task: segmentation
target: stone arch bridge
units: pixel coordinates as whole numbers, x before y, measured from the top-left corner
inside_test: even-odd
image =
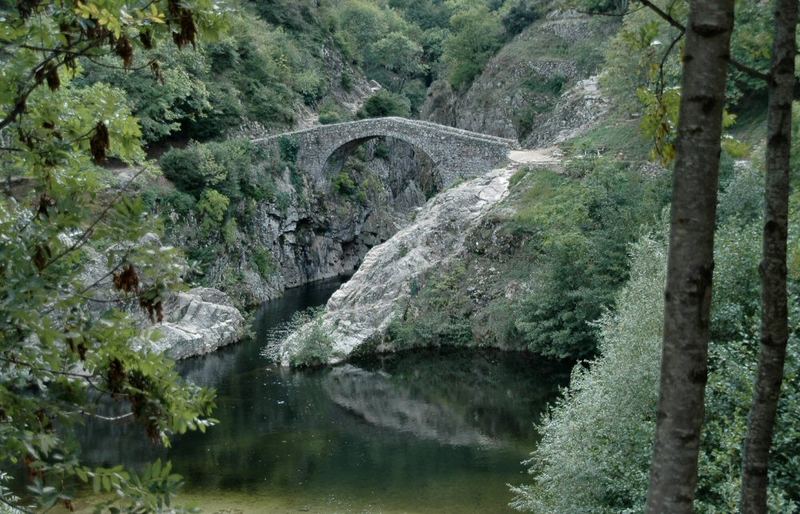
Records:
[[[281,140],[290,140],[297,149],[296,165],[309,174],[319,183],[340,172],[352,151],[365,142],[376,137],[392,137],[410,144],[428,156],[435,165],[435,170],[443,187],[448,187],[460,179],[472,178],[494,168],[506,160],[509,150],[519,148],[516,141],[468,131],[424,121],[395,117],[383,117],[326,125],[271,136],[253,141],[258,144],[271,145],[280,144]]]

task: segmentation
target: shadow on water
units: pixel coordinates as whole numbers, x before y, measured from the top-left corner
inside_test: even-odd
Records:
[[[523,482],[526,476],[520,463],[537,442],[533,424],[569,377],[567,368],[539,362],[526,355],[484,351],[419,351],[355,362],[324,370],[297,372],[276,368],[259,355],[268,334],[298,310],[324,303],[339,283],[326,282],[288,291],[283,298],[263,305],[256,319],[257,340],[239,344],[211,355],[181,362],[180,371],[191,381],[218,389],[218,405],[214,415],[221,423],[204,434],[192,433],[177,438],[169,451],[153,447],[135,426],[90,425],[81,437],[87,450],[86,458],[96,464],[123,462],[132,467],[159,457],[170,459],[188,483],[181,498],[211,512],[505,512],[510,497],[506,484]]]

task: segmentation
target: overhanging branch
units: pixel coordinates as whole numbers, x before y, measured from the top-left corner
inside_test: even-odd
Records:
[[[670,14],[649,0],[637,0],[643,5],[647,7],[671,26],[683,33],[686,31],[686,26],[676,19]],[[768,74],[746,65],[730,57],[728,60],[731,67],[751,77],[767,82],[770,79]]]

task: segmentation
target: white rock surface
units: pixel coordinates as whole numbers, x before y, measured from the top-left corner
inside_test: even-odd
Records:
[[[482,176],[463,183],[441,193],[428,202],[418,213],[414,222],[383,243],[369,250],[356,274],[332,296],[326,307],[322,322],[323,329],[330,335],[333,342],[332,363],[345,358],[363,343],[382,336],[392,321],[399,314],[405,299],[409,297],[414,281],[432,269],[447,262],[462,249],[468,229],[478,223],[487,212],[507,195],[510,179],[519,166],[513,163],[507,167],[491,171]],[[284,365],[288,364],[292,355],[298,351],[307,326],[301,328],[286,339],[277,353]]]
[[[244,333],[244,318],[225,293],[217,289],[200,287],[171,295],[162,308],[166,319],[161,323],[152,323],[134,297],[122,298],[114,288],[105,257],[89,246],[84,251],[85,265],[81,280],[86,285],[95,284],[93,297],[99,301],[91,305],[99,310],[104,310],[110,305],[129,312],[144,331],[142,341],[151,340],[151,349],[158,352],[167,352],[176,359],[205,354],[237,341]],[[146,234],[137,244],[159,247],[161,242],[155,234]],[[162,338],[156,340],[156,330]]]
[[[228,297],[221,291],[210,288],[195,288],[189,291],[176,294],[165,306],[166,321],[147,328],[148,333],[158,332],[161,337],[153,345],[154,350],[164,352],[177,359],[206,354],[237,341],[242,334],[244,326],[244,318],[237,308],[233,306]]]

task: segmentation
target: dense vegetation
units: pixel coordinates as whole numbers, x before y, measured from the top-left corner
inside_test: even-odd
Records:
[[[540,426],[545,437],[528,462],[536,479],[534,486],[519,488],[515,506],[531,511],[600,512],[639,511],[644,502],[654,429],[663,318],[663,290],[666,268],[666,225],[657,226],[630,248],[631,270],[629,280],[618,295],[615,310],[600,318],[600,357],[575,369],[569,391]],[[737,508],[742,438],[746,427],[746,414],[752,394],[758,333],[758,262],[760,258],[759,236],[763,194],[760,173],[750,168],[740,168],[729,177],[720,201],[720,226],[716,252],[717,274],[712,321],[714,327],[705,430],[703,436],[697,509],[701,512],[729,512]],[[771,476],[771,512],[794,512],[799,498],[796,477],[800,470],[792,455],[797,455],[798,359],[796,304],[791,311],[793,332],[784,393],[781,400]],[[793,269],[792,292],[797,290],[797,269]]]
[[[471,235],[470,252],[451,269],[431,277],[421,284],[403,318],[392,326],[390,336],[403,347],[436,345],[452,343],[488,345],[530,351],[549,358],[566,359],[585,357],[595,352],[597,327],[593,323],[613,301],[614,293],[627,279],[627,245],[637,239],[647,225],[657,222],[667,199],[668,176],[649,177],[623,164],[603,158],[575,160],[566,170],[522,170],[514,177],[511,196],[492,219]],[[486,284],[478,284],[465,278],[474,275],[489,277]],[[509,284],[517,284],[515,294],[505,294]]]
[[[501,44],[535,19],[533,4],[517,0],[506,2],[410,2],[349,0],[341,2],[234,1],[229,15],[230,30],[218,40],[202,42],[193,50],[154,49],[141,56],[141,63],[158,62],[157,74],[148,66],[127,70],[104,66],[104,62],[87,62],[87,72],[80,80],[85,83],[104,82],[124,90],[133,111],[140,119],[144,139],[157,154],[162,146],[178,146],[162,154],[159,163],[169,183],[154,181],[142,189],[147,205],[173,220],[167,227],[167,239],[185,250],[193,269],[186,277],[194,283],[219,287],[231,293],[238,305],[253,304],[264,296],[254,297],[235,285],[254,270],[265,285],[275,280],[276,257],[253,236],[257,223],[264,223],[265,211],[278,216],[313,204],[320,193],[305,183],[289,147],[269,155],[243,140],[267,132],[283,130],[314,118],[324,124],[377,116],[412,116],[419,110],[432,80],[462,73],[461,68],[471,67],[470,82]],[[376,187],[357,155],[351,165],[332,181],[333,193],[324,204],[351,203],[354,211],[370,209],[367,199]],[[478,61],[468,53],[456,55],[462,45],[446,42],[486,37],[485,21],[496,25],[491,42]],[[378,80],[384,88],[363,99],[367,92],[365,79]],[[468,15],[475,23],[465,24],[459,18]],[[355,110],[358,99],[364,102]]]
[[[0,486],[0,504],[47,510],[59,503],[69,510],[76,491],[83,483],[108,494],[99,508],[134,512],[153,511],[168,503],[183,479],[160,461],[142,470],[125,470],[122,466],[92,467],[85,465],[75,436],[87,420],[131,419],[155,443],[168,444],[172,435],[213,426],[214,393],[182,380],[168,357],[148,350],[151,340],[143,325],[163,319],[166,296],[180,286],[184,267],[178,250],[159,243],[160,224],[138,197],[127,193],[127,183],[111,182],[101,165],[111,156],[136,169],[131,180],[154,170],[143,160],[142,130],[123,92],[105,83],[79,81],[83,63],[114,56],[114,66],[131,67],[134,59],[157,43],[185,47],[223,30],[225,21],[214,2],[202,0],[181,3],[151,2],[147,8],[126,6],[124,2],[61,2],[51,5],[23,2],[4,9],[1,27],[4,52],[0,97],[3,178],[20,185],[0,197],[0,464],[28,477],[27,499],[21,500],[7,491],[4,472]],[[100,262],[100,273],[91,269],[92,262]]]
[[[643,512],[648,489],[657,407],[661,361],[668,227],[664,225],[643,236],[630,250],[631,276],[617,296],[616,307],[599,319],[599,358],[576,366],[569,390],[541,426],[544,438],[528,463],[535,480],[532,485],[515,488],[517,495],[513,505],[521,510],[568,512]],[[730,158],[748,157],[750,146],[729,136],[722,143],[730,159],[723,161],[717,222],[709,372],[700,447],[699,482],[693,509],[702,512],[729,512],[742,508],[743,444],[748,428],[748,411],[755,395],[754,380],[762,331],[760,299],[759,260],[763,257],[760,239],[764,208],[763,163],[731,165]],[[609,48],[607,67],[615,71],[605,76],[605,89],[615,99],[616,109],[643,114],[642,132],[656,143],[651,155],[667,165],[674,159],[680,71],[676,55],[663,54],[664,40],[679,42],[678,33],[650,10],[642,9],[627,14],[622,29]],[[796,302],[797,270],[790,256],[790,332],[783,391],[779,402],[769,470],[769,512],[796,512],[798,502],[797,464],[790,456],[796,454],[797,364]],[[738,7],[732,49],[735,60],[757,70],[766,69],[770,35],[765,11],[745,2]],[[765,132],[753,139],[754,130],[764,129],[755,115],[766,92],[766,83],[737,68],[728,83],[728,112],[743,111],[753,125],[736,131],[759,147]],[[668,13],[681,22],[686,16],[686,4],[672,3]],[[795,227],[790,228],[790,248],[797,248]],[[598,2],[593,8],[613,10],[620,6]],[[735,117],[725,113],[723,123],[730,127]],[[791,216],[797,213],[797,196],[791,200]],[[632,90],[639,91],[635,99],[629,95]]]

